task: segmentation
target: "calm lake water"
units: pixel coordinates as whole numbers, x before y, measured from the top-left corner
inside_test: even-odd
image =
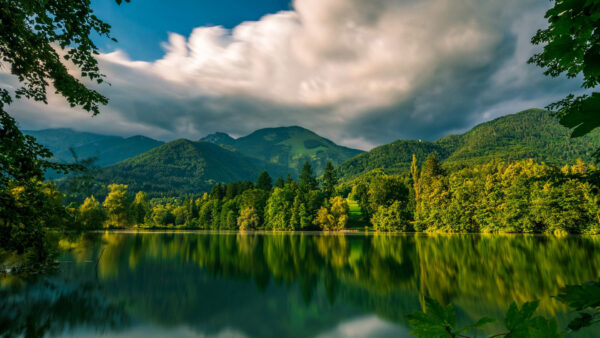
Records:
[[[190,232],[186,233],[89,233],[61,239],[58,270],[54,273],[27,280],[11,277],[0,278],[0,333],[18,335],[74,337],[106,336],[129,337],[398,337],[409,336],[405,316],[420,307],[425,296],[456,304],[459,322],[486,316],[501,319],[510,303],[540,299],[540,314],[557,316],[563,328],[571,315],[563,305],[552,298],[562,286],[600,279],[600,237],[486,236],[460,235],[256,234]],[[578,336],[600,336],[600,330],[595,329]]]

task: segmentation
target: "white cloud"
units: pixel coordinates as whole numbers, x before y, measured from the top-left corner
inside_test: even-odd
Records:
[[[532,49],[528,42],[537,25],[542,25],[546,5],[534,0],[421,0],[295,0],[293,10],[268,15],[255,22],[245,22],[230,30],[219,27],[198,27],[187,37],[172,33],[164,44],[165,56],[153,62],[134,61],[121,51],[100,55],[101,68],[113,86],[100,88],[112,101],[98,118],[88,119],[84,113],[68,109],[55,98],[47,108],[23,103],[14,106],[17,118],[26,127],[71,126],[87,130],[125,134],[140,133],[164,139],[183,137],[195,139],[215,130],[241,135],[262,127],[298,124],[346,145],[364,148],[399,138],[417,137],[426,139],[469,127],[494,111],[502,110],[502,102],[540,102],[558,97],[574,87],[573,82],[546,79],[540,70],[525,63]],[[511,104],[506,109],[530,108]]]

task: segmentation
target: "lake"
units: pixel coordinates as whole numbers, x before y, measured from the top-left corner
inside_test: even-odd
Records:
[[[0,279],[0,332],[11,335],[74,337],[110,336],[125,337],[382,337],[404,337],[410,332],[404,316],[422,307],[425,295],[455,305],[460,322],[464,322],[486,316],[501,319],[512,301],[540,300],[539,314],[558,317],[561,327],[565,327],[570,315],[564,305],[553,298],[562,286],[600,279],[600,237],[571,236],[567,237],[491,235],[435,235],[315,234],[171,232],[137,233],[106,232],[61,236],[57,271],[41,276],[26,278],[5,276]],[[590,329],[578,336],[600,336],[600,329]],[[492,324],[490,330],[502,330],[498,324]]]

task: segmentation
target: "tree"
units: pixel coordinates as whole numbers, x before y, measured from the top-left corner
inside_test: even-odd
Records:
[[[286,185],[283,189],[275,188],[268,200],[265,209],[265,222],[267,227],[274,230],[284,230],[290,227],[291,211],[293,204],[294,194],[288,189],[290,185]]]
[[[89,1],[60,1],[56,0],[42,1],[5,1],[0,1],[0,59],[22,85],[13,92],[0,87],[0,163],[0,220],[0,243],[6,250],[21,246],[14,235],[30,232],[37,240],[27,240],[29,247],[42,248],[44,239],[43,229],[39,228],[39,220],[45,217],[40,208],[24,209],[15,207],[16,202],[10,192],[12,186],[22,186],[31,200],[20,202],[35,205],[44,205],[44,195],[35,193],[38,181],[43,179],[45,169],[55,169],[65,173],[78,167],[55,164],[48,160],[53,156],[48,149],[38,144],[33,137],[23,135],[18,129],[15,121],[5,109],[16,98],[26,98],[47,103],[47,87],[52,86],[55,92],[63,96],[72,107],[78,106],[95,115],[99,113],[99,105],[107,103],[107,99],[96,91],[88,88],[79,79],[86,78],[101,84],[103,80],[95,56],[99,52],[89,35],[95,34],[109,38],[110,26],[93,15]]]
[[[47,103],[47,88],[51,85],[56,92],[66,98],[71,107],[78,106],[95,115],[99,113],[99,105],[108,103],[108,99],[96,91],[88,88],[81,82],[80,78],[86,78],[97,83],[103,83],[103,76],[100,72],[95,56],[100,52],[90,36],[94,34],[114,40],[110,35],[110,26],[95,16],[88,1],[67,1],[51,0],[38,2],[37,1],[2,1],[0,8],[0,53],[2,60],[10,65],[10,71],[23,85],[15,91],[15,98],[23,97]],[[6,104],[10,103],[8,91],[2,88],[2,101]],[[70,73],[67,63],[75,67],[79,74]],[[122,0],[116,0],[120,4]]]
[[[596,88],[600,82],[600,40],[597,35],[600,28],[600,4],[596,1],[564,0],[556,0],[553,8],[549,9],[545,16],[549,24],[548,28],[537,31],[531,42],[536,45],[543,44],[543,51],[532,56],[529,62],[545,69],[545,74],[554,77],[564,74],[571,79],[582,75],[582,87],[586,89]],[[600,125],[600,93],[594,92],[589,95],[585,94],[577,97],[571,94],[565,98],[548,106],[549,110],[554,110],[562,125],[573,129],[571,137],[578,137],[586,134]],[[596,150],[597,158],[600,154]]]
[[[415,193],[415,199],[419,198],[418,197],[418,193],[417,193],[419,189],[418,187],[419,175],[419,170],[417,160],[417,158],[415,154],[413,154],[410,168],[411,178],[413,182],[413,185]]]
[[[325,170],[323,176],[323,188],[325,195],[326,198],[331,198],[335,191],[335,187],[337,183],[337,177],[333,164],[329,160],[326,165]]]
[[[389,206],[380,206],[372,217],[371,221],[376,231],[411,231],[413,230],[410,225],[410,217],[411,219],[410,211],[406,209],[405,205],[398,201],[396,201]]]
[[[132,204],[131,209],[132,214],[134,223],[139,225],[145,223],[146,217],[150,214],[151,210],[150,205],[148,201],[148,197],[146,193],[140,190],[136,195]]]
[[[246,208],[241,211],[240,215],[237,220],[237,224],[240,230],[249,230],[258,228],[260,224],[260,219],[258,214],[255,209],[250,207],[251,208]]]
[[[152,213],[152,219],[154,223],[158,226],[165,226],[174,225],[176,220],[175,216],[167,206],[159,204],[153,208]]]
[[[259,190],[260,189],[267,191],[270,191],[272,187],[272,180],[267,171],[262,171],[264,172],[261,172],[257,180],[256,186]]]
[[[316,190],[318,188],[318,184],[312,168],[309,162],[306,161],[303,166],[301,170],[299,186],[301,191],[304,193],[306,193],[312,190]]]
[[[318,211],[316,216],[314,220],[314,224],[318,226],[322,229],[328,231],[341,230],[345,228],[349,219],[349,208],[346,200],[339,196],[337,196],[330,199],[330,208],[325,207],[321,207]]]
[[[83,204],[79,208],[79,220],[84,229],[97,229],[102,227],[107,218],[106,213],[101,207],[100,203],[96,200],[94,196],[92,196],[85,199]]]
[[[279,177],[276,181],[274,185],[274,187],[283,188],[285,184],[285,182],[283,178],[281,177]]]
[[[124,226],[128,226],[131,222],[130,211],[131,201],[127,191],[127,185],[119,184],[112,184],[108,186],[110,191],[103,204],[106,209],[110,224],[111,225],[123,227]]]

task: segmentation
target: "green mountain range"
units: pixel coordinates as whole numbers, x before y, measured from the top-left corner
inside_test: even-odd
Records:
[[[39,143],[49,148],[54,153],[54,160],[65,163],[71,163],[74,159],[70,149],[71,147],[78,157],[82,159],[93,157],[97,158],[95,164],[101,167],[111,165],[125,159],[138,155],[163,144],[163,142],[139,135],[126,138],[115,136],[110,136],[84,132],[79,132],[71,129],[62,128],[58,129],[48,129],[35,131],[27,130],[22,132],[35,137]]]
[[[413,153],[421,164],[429,154],[434,154],[446,164],[460,166],[488,162],[494,159],[517,160],[527,158],[531,158],[551,164],[558,165],[573,163],[579,158],[589,162],[593,162],[593,153],[600,145],[600,131],[594,131],[583,137],[571,139],[569,130],[561,125],[549,112],[538,109],[532,109],[509,115],[478,125],[464,134],[447,136],[433,142],[401,140],[375,148],[346,161],[337,168],[343,179],[350,179],[371,170],[381,168],[390,173],[400,173],[409,169]]]
[[[123,161],[104,169],[97,179],[104,184],[115,183],[127,184],[132,191],[142,190],[152,194],[163,193],[168,195],[197,194],[207,191],[215,184],[219,182],[246,181],[245,180],[255,181],[258,175],[264,170],[279,174],[283,174],[284,169],[268,165],[235,151],[230,150],[209,142],[201,141],[196,142],[184,139],[180,139],[160,146],[144,153]]]
[[[244,154],[268,163],[287,168],[292,176],[297,176],[305,161],[309,162],[317,174],[321,175],[327,162],[331,161],[334,165],[338,165],[347,160],[363,152],[362,151],[341,146],[307,129],[296,126],[289,127],[267,128],[258,130],[246,136],[235,139],[224,133],[214,133],[201,139],[235,149]]]
[[[306,129],[298,127],[265,128],[236,139],[224,133],[211,134],[196,142],[182,139],[165,144],[142,136],[124,138],[87,133],[81,133],[66,129],[56,129],[25,132],[35,137],[54,152],[57,159],[66,162],[72,159],[68,147],[72,147],[80,157],[99,156],[98,164],[107,166],[97,179],[102,183],[126,183],[133,190],[142,190],[155,194],[176,194],[199,193],[209,190],[215,183],[248,180],[254,181],[261,171],[267,170],[273,179],[290,174],[296,177],[304,161],[310,162],[319,176],[328,160],[336,165],[341,179],[348,180],[375,169],[382,169],[388,173],[401,173],[409,169],[413,153],[421,164],[429,154],[434,154],[447,165],[458,166],[489,162],[494,159],[516,160],[530,158],[556,165],[572,164],[579,158],[589,162],[593,161],[593,153],[600,145],[600,131],[595,131],[583,137],[571,139],[567,128],[562,127],[547,111],[536,109],[531,109],[483,123],[463,134],[446,136],[433,142],[409,140],[400,140],[375,148],[368,152],[343,147]]]

